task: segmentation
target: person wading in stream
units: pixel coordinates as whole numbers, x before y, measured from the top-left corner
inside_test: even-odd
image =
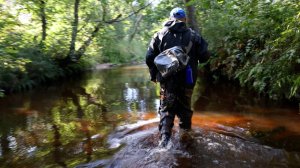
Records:
[[[160,133],[160,138],[159,147],[166,147],[170,139],[174,123],[175,115],[179,118],[180,133],[182,136],[182,132],[188,132],[191,128],[191,121],[193,113],[191,109],[191,97],[197,76],[198,61],[202,63],[208,60],[207,42],[198,34],[194,31],[186,26],[186,15],[184,10],[180,8],[174,8],[170,13],[170,17],[168,21],[164,23],[164,28],[155,34],[150,43],[146,56],[146,63],[149,68],[151,79],[151,81],[160,83],[160,105],[159,109],[160,119],[159,129]],[[189,57],[188,66],[172,75],[167,77],[163,77],[156,65],[154,60],[160,53],[175,46],[187,46],[191,44],[189,49],[185,51]],[[190,83],[186,82],[187,67],[191,69],[192,75]]]

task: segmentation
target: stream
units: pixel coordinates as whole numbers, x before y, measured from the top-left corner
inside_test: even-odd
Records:
[[[179,139],[178,119],[176,119],[171,140],[166,148],[158,148],[159,135],[158,128],[159,117],[157,113],[159,102],[159,85],[149,82],[148,68],[144,65],[136,65],[98,70],[79,77],[22,93],[11,94],[0,100],[0,167],[18,168],[61,167],[91,168],[96,167],[131,168],[155,168],[174,167],[187,168],[194,167],[215,168],[264,168],[271,167],[300,168],[300,111],[298,106],[282,103],[278,104],[268,101],[226,84],[219,86],[212,86],[199,79],[192,99],[194,110],[191,139],[183,143]]]

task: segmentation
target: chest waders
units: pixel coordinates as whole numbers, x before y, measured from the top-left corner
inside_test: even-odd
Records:
[[[191,101],[192,89],[185,88],[184,86],[179,85],[178,80],[184,80],[186,79],[181,79],[177,76],[181,76],[178,74],[174,74],[176,75],[171,76],[166,79],[162,80],[160,84],[161,85],[160,94],[160,104],[159,108],[160,120],[159,129],[161,136],[162,142],[165,138],[168,141],[171,135],[175,117],[176,115],[179,119],[179,128],[187,130],[191,129],[191,120],[193,113],[191,109]],[[188,54],[192,47],[192,43],[193,31],[191,30],[190,38],[188,46],[186,48]],[[167,34],[166,32],[160,36],[159,37],[161,42],[158,48],[161,50],[164,38],[163,37]],[[182,33],[181,38],[182,40]]]

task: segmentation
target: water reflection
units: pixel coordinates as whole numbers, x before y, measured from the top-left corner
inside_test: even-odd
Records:
[[[127,111],[131,112],[134,110],[130,107],[133,106],[133,108],[136,104],[134,103],[138,103],[138,94],[139,96],[138,90],[137,88],[133,88],[129,87],[129,84],[127,83],[125,83],[125,88],[123,92],[125,101],[126,101],[127,107]]]
[[[129,122],[135,122],[141,119],[145,114],[137,116],[137,112],[151,112],[156,106],[155,102],[156,96],[154,86],[149,83],[147,79],[147,69],[138,67],[134,69],[123,68],[103,71],[90,74],[80,80],[76,79],[66,82],[61,85],[37,89],[28,93],[12,95],[4,99],[0,100],[0,128],[1,144],[0,165],[6,167],[72,167],[81,163],[86,163],[96,158],[106,157],[113,154],[116,149],[108,149],[107,137],[117,126]]]
[[[92,167],[109,165],[119,167],[121,163],[133,164],[127,160],[116,160],[121,152],[129,148],[137,160],[148,162],[155,161],[158,156],[155,152],[158,138],[157,125],[157,111],[159,103],[158,97],[159,87],[149,82],[147,69],[143,66],[132,66],[120,68],[103,70],[89,74],[83,77],[64,82],[60,85],[37,89],[28,93],[12,95],[0,100],[0,167],[73,167],[83,165],[92,165]],[[252,148],[261,149],[263,145],[267,145],[271,148],[278,148],[279,152],[286,151],[293,159],[300,150],[300,134],[298,108],[281,108],[269,106],[267,102],[262,103],[256,98],[249,99],[249,96],[235,88],[224,86],[204,89],[205,85],[199,80],[194,97],[195,113],[193,120],[193,126],[200,134],[195,136],[200,142],[195,144],[199,150],[208,152],[200,154],[195,150],[191,151],[181,149],[178,139],[174,138],[175,151],[167,154],[172,159],[163,158],[160,163],[168,165],[173,161],[184,167],[188,167],[191,157],[197,158],[193,162],[200,160],[207,162],[205,155],[212,158],[215,156],[221,158],[223,154],[219,153],[209,153],[209,148],[218,147],[217,143],[226,146],[226,154],[234,154],[229,152],[232,147],[237,147],[239,143],[247,145],[251,142],[256,144]],[[148,152],[152,152],[147,161],[140,158],[146,155],[135,155]],[[176,136],[178,127],[174,127],[174,133]],[[129,144],[128,148],[124,148],[123,143]],[[273,157],[270,153],[266,152],[266,156]],[[216,148],[221,152],[223,148]],[[198,159],[194,154],[199,154]],[[237,163],[230,159],[229,162]],[[208,166],[214,164],[209,162]],[[246,147],[242,151],[246,152]],[[287,160],[288,164],[293,165]]]

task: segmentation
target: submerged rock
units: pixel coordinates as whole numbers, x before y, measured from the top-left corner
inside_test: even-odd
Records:
[[[159,134],[156,127],[145,127],[150,122],[146,122],[142,124],[124,127],[110,137],[110,142],[117,142],[121,144],[125,144],[123,149],[122,149],[113,156],[111,160],[107,161],[103,164],[87,164],[86,167],[98,167],[121,168],[167,168],[171,167],[190,168],[197,167],[213,168],[217,167],[232,168],[237,168],[282,167],[299,167],[300,164],[299,153],[293,153],[263,145],[251,139],[240,138],[236,136],[229,136],[213,131],[197,127],[193,128],[190,139],[187,141],[181,141],[179,131],[175,128],[170,141],[166,148],[158,148],[159,138]]]

